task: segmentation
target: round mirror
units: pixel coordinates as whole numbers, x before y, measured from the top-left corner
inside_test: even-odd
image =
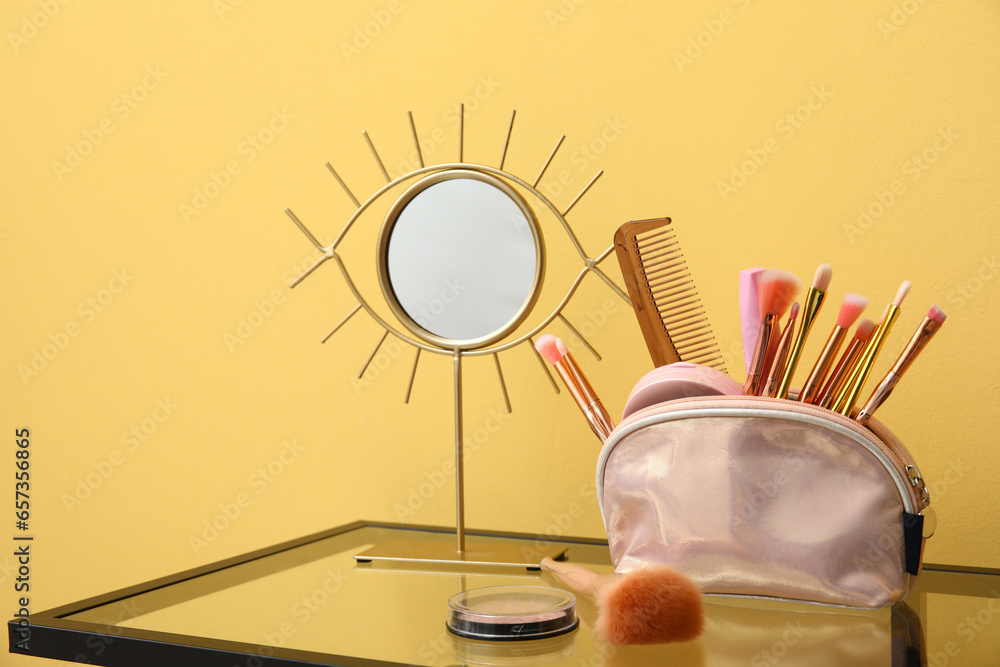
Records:
[[[434,173],[409,187],[391,207],[382,226],[376,258],[382,290],[397,317],[418,337],[439,347],[468,349],[485,346],[508,335],[527,316],[540,290],[544,263],[544,253],[537,221],[523,198],[505,182],[489,174],[467,169],[454,169]]]

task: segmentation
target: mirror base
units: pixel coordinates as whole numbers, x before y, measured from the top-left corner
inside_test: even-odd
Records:
[[[359,562],[380,561],[445,564],[459,564],[481,566],[496,566],[538,569],[540,561],[546,557],[557,559],[561,558],[569,548],[565,545],[548,544],[543,546],[525,548],[507,544],[468,543],[462,552],[451,542],[392,540],[384,542],[354,556],[355,560]]]

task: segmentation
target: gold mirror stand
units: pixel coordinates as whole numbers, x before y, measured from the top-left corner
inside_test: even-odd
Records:
[[[425,166],[412,114],[408,114],[420,168],[392,180],[366,131],[362,133],[387,183],[361,204],[329,162],[326,166],[357,208],[340,233],[329,246],[324,246],[289,209],[285,209],[287,215],[322,255],[289,286],[294,288],[328,260],[334,259],[358,304],[320,341],[324,343],[362,309],[385,330],[360,372],[361,377],[389,334],[414,346],[416,353],[404,402],[408,402],[421,351],[452,356],[454,368],[455,412],[456,536],[456,543],[441,541],[387,541],[356,555],[355,559],[360,562],[382,561],[460,565],[486,565],[537,569],[543,557],[559,558],[565,553],[567,547],[553,545],[536,549],[519,548],[508,545],[466,542],[464,503],[465,498],[463,449],[462,356],[493,355],[508,413],[511,409],[498,354],[527,341],[556,394],[559,389],[546,363],[534,348],[534,338],[557,318],[600,360],[600,356],[594,348],[564,316],[562,311],[587,274],[594,273],[628,304],[629,297],[597,266],[615,250],[613,244],[594,259],[586,254],[565,217],[604,172],[600,170],[564,209],[560,209],[536,188],[565,138],[561,136],[534,181],[529,183],[503,170],[516,112],[512,112],[499,167],[463,162],[464,107],[461,107],[459,128],[459,162]],[[511,341],[488,347],[514,330],[529,312],[537,294],[533,294],[522,313],[498,335],[457,346],[423,336],[412,338],[385,321],[361,295],[336,249],[349,230],[371,204],[388,191],[411,179],[428,174],[450,170],[468,170],[485,176],[507,180],[540,200],[558,220],[583,262],[583,266],[563,298],[548,316],[526,333]],[[382,278],[383,293],[387,292],[387,285]]]

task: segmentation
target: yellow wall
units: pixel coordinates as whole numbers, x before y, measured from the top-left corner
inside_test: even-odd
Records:
[[[808,280],[822,260],[834,265],[833,297],[852,290],[871,296],[875,318],[905,278],[914,284],[888,349],[899,349],[932,302],[946,310],[949,321],[879,415],[915,453],[934,494],[940,526],[926,553],[926,561],[1000,568],[997,420],[997,264],[1000,14],[994,2],[760,3],[750,0],[685,3],[575,1],[474,3],[452,1],[99,3],[18,0],[3,3],[5,108],[2,135],[3,216],[0,225],[0,279],[4,286],[2,417],[8,471],[13,465],[15,427],[32,429],[33,608],[40,610],[361,518],[447,524],[452,520],[450,362],[442,357],[422,360],[410,406],[402,404],[413,351],[389,346],[364,384],[352,380],[380,334],[373,322],[360,315],[324,346],[318,341],[354,304],[336,269],[326,267],[292,292],[286,285],[317,254],[281,211],[288,205],[327,243],[354,209],[323,165],[330,160],[363,200],[384,182],[359,132],[367,129],[393,176],[403,172],[412,147],[406,112],[412,110],[431,163],[458,157],[457,104],[466,103],[465,159],[496,165],[512,108],[518,111],[506,169],[531,181],[561,133],[567,137],[542,186],[562,206],[601,168],[607,172],[569,216],[590,255],[609,246],[614,228],[627,219],[671,215],[722,348],[738,357],[737,274],[744,266],[781,266]],[[598,444],[565,394],[555,396],[526,347],[501,355],[515,411],[499,425],[490,412],[504,405],[488,359],[467,363],[466,432],[480,442],[468,461],[468,523],[473,527],[602,536],[591,487]],[[630,309],[590,276],[566,311],[605,357],[599,365],[580,347],[576,354],[614,414],[649,363]],[[223,533],[196,549],[189,540],[239,497],[246,505]],[[0,557],[3,598],[13,603],[9,557]],[[371,249],[357,243],[357,262],[371,263]],[[552,246],[554,270],[573,268]],[[836,306],[827,306],[819,326],[831,326]],[[883,373],[896,355],[887,351],[875,374]],[[255,472],[270,465],[281,474],[266,479]]]

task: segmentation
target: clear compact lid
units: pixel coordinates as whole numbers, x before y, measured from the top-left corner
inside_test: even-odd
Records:
[[[572,593],[558,589],[539,586],[495,586],[470,590],[456,594],[449,599],[450,614],[447,623],[448,629],[455,634],[466,638],[497,641],[513,641],[539,639],[566,633],[576,628],[579,623],[575,610],[576,598]]]

